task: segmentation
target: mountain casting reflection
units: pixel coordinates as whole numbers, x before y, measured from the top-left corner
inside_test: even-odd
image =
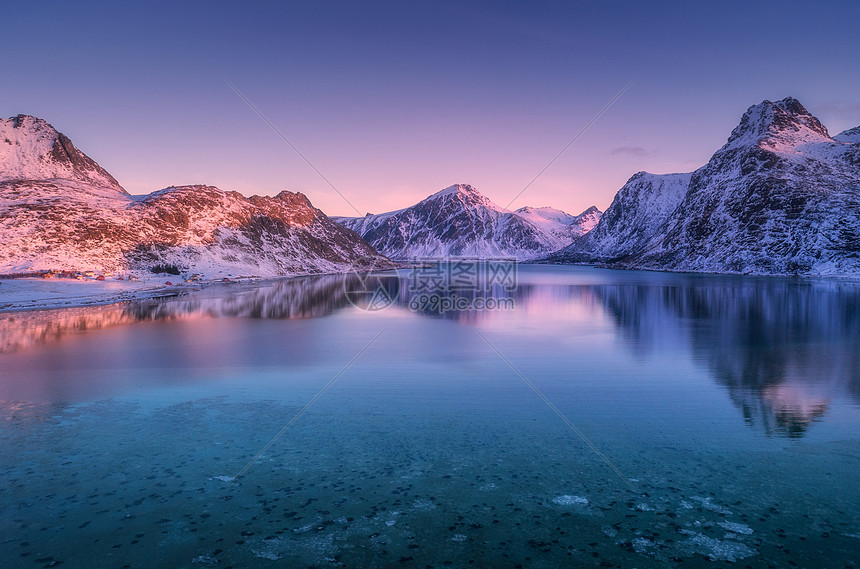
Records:
[[[645,357],[690,357],[704,368],[713,380],[722,386],[747,423],[773,436],[800,437],[829,411],[837,397],[860,402],[860,288],[856,284],[767,278],[721,277],[602,271],[557,274],[532,268],[512,291],[492,286],[471,291],[438,287],[415,291],[403,274],[381,273],[377,281],[393,304],[389,310],[458,321],[467,324],[497,324],[510,330],[524,314],[539,314],[531,324],[545,331],[571,329],[565,309],[577,308],[591,317],[607,315],[615,334],[632,353]],[[265,282],[260,284],[211,287],[187,296],[106,306],[0,315],[0,352],[15,352],[30,346],[58,341],[75,332],[144,322],[208,318],[283,319],[323,317],[344,309],[358,310],[349,294],[367,284],[356,275],[331,275]],[[465,300],[464,309],[450,310],[415,303],[423,295],[437,296],[440,301]],[[491,310],[474,307],[491,298],[500,309]]]
[[[68,334],[89,330],[125,325],[137,322],[206,317],[266,318],[275,319],[306,318],[322,317],[350,305],[345,292],[358,284],[359,278],[354,275],[326,275],[271,281],[253,285],[236,284],[212,287],[186,296],[130,302],[104,306],[25,312],[15,312],[0,315],[0,352],[13,352],[28,346],[58,341]]]
[[[738,278],[704,281],[700,278],[679,276],[670,286],[635,287],[623,286],[594,286],[590,290],[637,349],[656,349],[661,337],[679,338],[688,343],[692,354],[706,364],[715,380],[726,388],[731,399],[741,410],[746,421],[763,429],[766,433],[798,438],[826,413],[834,397],[849,395],[856,401],[860,398],[860,290],[856,285],[847,283]]]

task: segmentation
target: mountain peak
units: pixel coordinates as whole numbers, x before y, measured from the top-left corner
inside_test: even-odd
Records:
[[[119,183],[93,160],[77,149],[69,138],[55,129],[52,125],[43,119],[25,114],[19,114],[8,119],[0,119],[0,180],[24,180],[69,179],[88,183],[98,187],[113,189],[125,193]]]
[[[443,189],[437,192],[430,197],[444,196],[454,194],[477,195],[484,197],[480,193],[471,186],[467,184],[460,184],[458,183]]]
[[[436,192],[415,205],[397,211],[352,218],[334,218],[338,223],[353,230],[384,255],[397,259],[466,257],[479,258],[514,258],[522,260],[538,258],[568,245],[594,227],[599,220],[600,212],[594,208],[590,208],[580,216],[574,216],[550,207],[524,207],[514,211],[500,207],[468,184],[455,184]]]
[[[467,184],[454,184],[435,193],[427,197],[420,203],[431,202],[442,202],[446,203],[452,201],[468,206],[479,206],[486,207],[501,212],[508,211],[497,205],[473,187]]]
[[[845,130],[832,138],[837,141],[841,142],[854,144],[860,142],[860,126],[858,126],[853,128]]]
[[[740,122],[729,137],[727,145],[732,146],[737,144],[758,143],[764,140],[774,140],[779,139],[783,142],[810,142],[823,139],[831,140],[826,127],[815,117],[796,99],[792,97],[787,97],[779,101],[774,102],[766,100],[747,109]]]

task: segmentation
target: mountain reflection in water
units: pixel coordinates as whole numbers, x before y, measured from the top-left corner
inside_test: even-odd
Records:
[[[768,433],[796,437],[802,436],[810,424],[825,414],[834,396],[846,395],[860,401],[860,288],[849,283],[736,278],[711,284],[698,279],[679,276],[676,284],[656,287],[598,286],[590,289],[635,349],[645,349],[662,336],[670,335],[686,342],[690,351],[705,363],[716,381],[725,386],[734,403],[742,410],[745,420],[758,425]]]
[[[574,304],[604,313],[612,323],[616,335],[635,355],[673,358],[684,351],[708,370],[710,377],[724,388],[747,422],[775,436],[799,437],[828,412],[834,398],[845,397],[860,402],[860,287],[851,283],[764,278],[661,275],[644,279],[628,279],[629,273],[604,271],[589,280],[524,278],[513,291],[492,290],[494,298],[512,299],[517,312],[540,306],[546,326],[565,317],[562,307]],[[215,286],[187,296],[96,307],[0,314],[0,352],[12,352],[60,340],[68,334],[147,321],[207,318],[284,319],[323,317],[352,306],[346,292],[360,289],[364,282],[355,275],[332,275],[265,282],[257,285]],[[415,311],[417,294],[454,295],[472,300],[488,293],[435,289],[411,293],[405,273],[382,275],[378,281],[395,300],[391,310],[473,324],[508,318],[510,310]]]

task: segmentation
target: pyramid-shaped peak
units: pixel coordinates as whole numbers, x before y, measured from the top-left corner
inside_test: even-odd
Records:
[[[766,100],[747,109],[738,125],[733,131],[728,140],[729,144],[735,143],[756,142],[766,138],[797,138],[807,141],[811,138],[830,139],[829,133],[824,125],[814,116],[796,99],[792,97],[787,97],[781,100],[774,102]]]
[[[93,160],[77,149],[69,138],[55,129],[52,125],[43,119],[25,114],[19,114],[8,119],[0,119],[0,180],[28,180],[65,179],[83,182],[104,188],[109,188],[125,193],[119,183]]]
[[[456,194],[475,195],[481,196],[483,195],[471,186],[467,184],[454,184],[435,193],[434,196],[440,196]]]
[[[473,207],[483,207],[493,209],[501,212],[506,210],[493,202],[473,187],[467,184],[454,184],[435,193],[422,200],[421,204],[428,203],[456,203],[460,206]]]

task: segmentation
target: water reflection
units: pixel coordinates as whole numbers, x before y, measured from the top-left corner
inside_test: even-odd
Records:
[[[196,317],[225,317],[279,319],[323,317],[350,304],[345,291],[357,286],[359,278],[354,275],[327,275],[274,281],[256,285],[244,285],[238,284],[218,286],[185,296],[90,307],[35,311],[14,312],[0,315],[0,352],[13,352],[30,346],[57,341],[69,334],[88,330],[112,327],[146,321],[173,320]]]
[[[575,273],[557,273],[544,269],[525,269],[518,287],[509,291],[493,286],[489,292],[435,288],[413,291],[403,274],[382,276],[379,280],[395,303],[391,310],[473,324],[511,318],[512,311],[540,319],[539,326],[565,325],[566,309],[575,306],[607,316],[616,337],[635,355],[650,358],[693,357],[726,392],[747,423],[775,436],[800,437],[829,411],[835,398],[846,397],[860,402],[860,287],[851,283],[676,275],[647,275],[585,269]],[[107,306],[0,315],[0,352],[11,352],[59,340],[69,334],[91,329],[121,326],[136,322],[201,318],[285,319],[322,317],[353,306],[347,292],[360,289],[362,281],[355,275],[310,277],[270,282],[253,286],[215,287],[184,297]],[[444,299],[458,298],[466,302],[466,309],[444,311],[415,302],[428,294]],[[504,309],[480,310],[468,308],[491,297]],[[560,353],[548,346],[547,357]]]
[[[778,279],[715,279],[713,283],[679,275],[671,285],[646,287],[596,286],[591,289],[635,350],[659,350],[655,344],[668,335],[686,342],[691,352],[706,364],[715,380],[726,387],[732,400],[741,410],[746,421],[759,426],[767,433],[793,437],[801,437],[810,425],[826,413],[834,397],[848,395],[860,401],[860,288],[851,283],[795,281]]]

